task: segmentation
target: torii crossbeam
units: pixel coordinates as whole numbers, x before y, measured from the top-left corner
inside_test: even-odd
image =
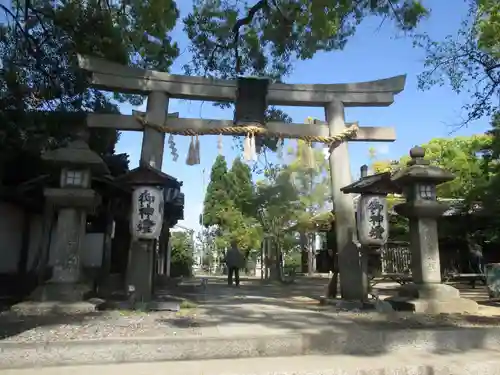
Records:
[[[141,153],[141,161],[161,169],[165,136],[160,127],[164,127],[179,133],[189,130],[200,132],[234,126],[233,121],[192,119],[180,118],[175,114],[166,116],[169,98],[230,102],[235,102],[237,85],[235,81],[177,75],[125,66],[89,56],[78,56],[80,67],[90,73],[90,84],[95,88],[110,91],[148,95],[147,110],[145,114],[128,115],[104,114],[90,114],[87,121],[88,127],[103,127],[124,130],[144,131]],[[333,137],[344,132],[355,124],[346,124],[344,117],[344,107],[382,107],[391,105],[394,101],[394,96],[404,90],[406,76],[402,75],[390,78],[367,82],[340,84],[293,84],[273,83],[268,86],[267,104],[276,105],[324,107],[326,115],[326,123],[304,124],[289,124],[274,122],[266,123],[266,129],[290,138],[315,137]],[[364,300],[365,292],[363,288],[359,251],[353,242],[355,231],[354,210],[352,198],[342,193],[340,188],[352,182],[348,151],[346,142],[337,142],[331,147],[330,162],[333,196],[336,218],[336,233],[343,298],[351,300]],[[365,127],[361,126],[349,141],[394,141],[396,137],[394,127]],[[139,267],[138,262],[146,263],[132,251],[129,263]],[[144,116],[144,121],[138,121],[140,115]],[[144,123],[154,125],[156,127],[144,126]],[[153,279],[145,275],[144,279]],[[135,285],[143,281],[136,280]]]

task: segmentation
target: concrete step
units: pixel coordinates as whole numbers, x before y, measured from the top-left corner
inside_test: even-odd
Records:
[[[163,375],[167,374],[192,375],[281,375],[308,375],[312,374],[323,375],[448,375],[500,375],[500,359],[497,352],[479,351],[441,355],[416,353],[410,351],[396,355],[386,355],[365,357],[341,355],[335,356],[306,356],[244,359],[158,362],[100,365],[74,366],[15,369],[2,370],[2,375],[64,375],[68,374],[77,375],[99,374],[106,375]]]
[[[499,359],[500,337],[500,328],[473,328],[411,329],[362,329],[353,327],[343,331],[328,329],[321,329],[299,332],[256,334],[250,335],[240,330],[215,331],[212,336],[171,337],[103,339],[44,342],[28,342],[4,341],[0,342],[0,369],[31,367],[124,363],[122,362],[167,361],[225,359],[314,355],[376,357],[387,355],[398,355],[410,352],[424,356],[440,353],[444,355],[482,350],[491,350],[496,352]]]

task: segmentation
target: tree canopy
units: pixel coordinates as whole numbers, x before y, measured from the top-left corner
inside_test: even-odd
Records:
[[[190,48],[194,57],[193,61],[184,67],[187,72],[199,75],[226,78],[240,74],[266,76],[280,80],[292,71],[294,59],[311,59],[317,52],[343,49],[350,37],[354,35],[358,26],[364,18],[374,15],[381,16],[395,21],[397,27],[403,30],[412,30],[428,12],[420,1],[410,0],[364,1],[344,1],[338,2],[298,0],[259,0],[243,5],[240,1],[194,0],[192,12],[184,20],[184,28],[191,42]]]
[[[0,53],[1,69],[0,88],[1,144],[0,161],[3,172],[2,180],[5,185],[19,183],[19,177],[13,181],[11,176],[16,174],[9,170],[12,161],[27,159],[26,166],[32,173],[41,152],[47,149],[57,147],[75,135],[75,127],[83,126],[84,116],[77,115],[82,112],[95,111],[117,112],[117,107],[110,96],[88,87],[85,75],[78,67],[76,53],[90,54],[123,64],[168,70],[178,52],[177,45],[168,38],[167,34],[176,24],[178,12],[173,1],[128,2],[75,1],[55,2],[47,0],[35,0],[27,2],[12,1],[10,6],[0,5],[5,20],[0,26]],[[115,173],[122,173],[129,166],[126,154],[111,159],[119,134],[113,130],[100,129],[91,131],[90,146],[104,157]],[[165,35],[160,44],[150,42],[144,35],[149,32]],[[139,104],[143,98],[135,96],[114,95],[118,101],[128,100],[133,104]],[[50,111],[49,115],[41,116],[39,111]],[[25,171],[23,179],[34,177]],[[24,169],[16,162],[17,171]]]

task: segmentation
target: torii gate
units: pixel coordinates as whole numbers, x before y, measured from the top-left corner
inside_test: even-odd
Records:
[[[352,181],[348,150],[345,140],[353,141],[390,142],[396,139],[394,127],[359,127],[345,122],[344,107],[382,107],[391,105],[394,101],[394,96],[404,90],[406,75],[367,82],[344,84],[293,84],[273,83],[268,86],[267,103],[273,105],[324,107],[327,123],[305,124],[268,123],[265,127],[273,133],[289,138],[314,137],[337,137],[339,141],[331,143],[329,159],[332,183],[332,192],[336,218],[336,234],[343,298],[349,300],[362,300],[364,296],[359,250],[353,241],[355,237],[355,215],[352,197],[342,193],[340,188],[349,185]],[[89,127],[113,128],[121,131],[144,131],[140,160],[161,170],[165,138],[162,126],[178,133],[193,131],[206,134],[207,130],[234,127],[233,120],[210,120],[179,118],[177,114],[167,115],[166,110],[170,98],[213,101],[234,102],[236,98],[237,81],[177,75],[125,66],[89,56],[79,56],[79,67],[91,73],[90,86],[108,91],[148,95],[147,110],[142,122],[137,116],[114,114],[89,114],[87,121]],[[129,258],[130,264],[140,267],[143,257],[134,255],[133,250]]]

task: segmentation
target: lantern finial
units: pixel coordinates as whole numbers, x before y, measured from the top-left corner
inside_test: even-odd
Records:
[[[425,153],[425,149],[419,146],[414,146],[409,152],[411,159],[408,163],[408,166],[417,165],[430,165],[429,161],[425,160],[424,161]]]

